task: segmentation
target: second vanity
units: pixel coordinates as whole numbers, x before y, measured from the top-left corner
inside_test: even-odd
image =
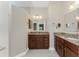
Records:
[[[29,32],[28,37],[28,45],[29,49],[48,49],[49,47],[49,33],[47,32]]]
[[[62,34],[57,34],[56,32],[55,37],[55,41],[54,39],[55,43],[54,45],[55,49],[59,55],[59,56],[66,57],[78,57],[79,55],[79,40],[78,42],[79,38],[78,40],[78,35],[74,34],[66,34],[68,33]]]

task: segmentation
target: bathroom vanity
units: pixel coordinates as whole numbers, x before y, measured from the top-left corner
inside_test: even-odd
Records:
[[[54,45],[55,49],[59,55],[59,56],[66,57],[78,57],[79,55],[79,45],[78,36],[77,35],[67,34],[63,35],[65,34],[55,34],[55,41],[54,39],[55,43]],[[71,38],[71,36],[72,36],[72,37]]]
[[[29,32],[28,37],[28,45],[29,49],[48,49],[49,47],[49,33],[47,32]]]

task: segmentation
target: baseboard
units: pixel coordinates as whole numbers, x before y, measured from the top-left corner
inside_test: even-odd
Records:
[[[49,52],[51,50],[55,50],[55,48],[49,48]]]
[[[22,57],[28,52],[29,48],[27,48],[26,51],[23,52],[13,57]]]

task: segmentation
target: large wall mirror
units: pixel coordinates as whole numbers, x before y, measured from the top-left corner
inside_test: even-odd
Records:
[[[45,26],[46,24],[44,20],[33,20],[33,31],[40,31],[38,32],[42,31],[45,31]]]

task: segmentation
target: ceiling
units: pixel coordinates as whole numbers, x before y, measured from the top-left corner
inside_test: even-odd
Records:
[[[16,6],[23,7],[46,7],[56,5],[69,5],[74,3],[74,1],[12,1],[11,3]]]
[[[33,7],[32,10],[34,7],[45,7],[49,9],[47,10],[53,10],[54,14],[55,12],[58,14],[62,14],[62,15],[72,11],[76,9],[78,7],[79,9],[79,1],[12,1],[11,4],[14,6],[22,7],[26,9],[26,7]],[[73,8],[69,9],[71,5],[75,8]],[[75,3],[77,2],[77,6]],[[39,8],[37,8],[37,9],[38,9]],[[57,12],[58,12],[59,13],[57,13]]]

